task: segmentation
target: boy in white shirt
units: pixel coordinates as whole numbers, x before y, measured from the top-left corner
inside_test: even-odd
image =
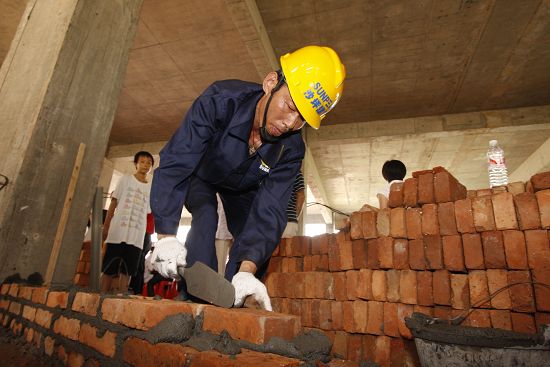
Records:
[[[154,164],[153,156],[149,152],[141,151],[134,155],[136,171],[133,175],[126,175],[121,178],[111,198],[111,203],[105,221],[103,231],[103,238],[106,243],[106,249],[103,261],[101,283],[101,292],[107,292],[111,290],[126,292],[130,278],[136,272],[143,245],[147,222],[146,217],[151,211],[149,201],[151,183],[147,176]],[[113,280],[118,277],[118,281],[115,285]]]

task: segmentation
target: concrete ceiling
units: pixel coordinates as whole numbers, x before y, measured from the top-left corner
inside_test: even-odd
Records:
[[[416,1],[332,0],[145,0],[110,140],[111,150],[121,145],[142,144],[167,140],[177,127],[193,100],[212,82],[219,79],[235,78],[259,82],[267,72],[275,68],[280,55],[307,44],[324,44],[336,48],[347,68],[347,77],[343,99],[318,132],[308,129],[307,137],[316,181],[312,191],[327,203],[349,212],[372,200],[381,184],[380,167],[387,158],[402,158],[411,171],[444,164],[469,188],[485,187],[484,152],[489,138],[498,137],[505,147],[511,172],[516,170],[550,138],[547,110],[525,112],[536,116],[523,122],[516,116],[496,125],[490,123],[491,112],[469,115],[468,112],[550,105],[550,0],[420,0]],[[4,57],[25,1],[0,0],[0,60]]]

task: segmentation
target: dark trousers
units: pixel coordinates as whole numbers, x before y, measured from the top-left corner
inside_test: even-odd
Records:
[[[143,248],[138,264],[136,272],[131,278],[130,282],[129,287],[135,294],[141,294],[143,289],[144,283],[144,270],[145,257],[151,248],[151,235],[146,232],[144,240]]]
[[[245,226],[253,201],[256,196],[257,190],[253,190],[237,192],[221,189],[200,179],[195,176],[191,176],[185,206],[192,215],[191,228],[186,238],[187,258],[187,267],[191,266],[197,261],[201,261],[217,272],[217,259],[215,249],[215,235],[218,223],[217,204],[216,192],[220,195],[223,205],[229,230],[236,240],[231,248],[225,274],[226,279],[231,280],[238,270],[240,265],[239,256],[242,250],[237,239]],[[267,269],[268,262],[258,265],[257,277],[261,278]],[[265,244],[253,244],[258,247]]]

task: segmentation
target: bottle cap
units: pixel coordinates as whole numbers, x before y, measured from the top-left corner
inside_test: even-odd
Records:
[[[490,140],[489,143],[489,145],[493,147],[498,145],[498,141],[496,140]]]

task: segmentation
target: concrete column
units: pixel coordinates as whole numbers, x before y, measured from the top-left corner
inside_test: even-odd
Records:
[[[29,0],[0,73],[0,172],[10,178],[10,184],[0,192],[0,279],[17,272],[24,278],[34,272],[45,274],[56,233],[63,233],[57,265],[53,274],[53,283],[71,284],[81,246],[83,230],[88,219],[94,191],[98,181],[136,27],[142,0],[104,0],[100,1],[72,0],[57,1]],[[72,182],[76,182],[74,196],[65,206],[69,211],[65,227],[59,225],[77,152],[81,143],[86,145],[84,157],[78,173]]]

